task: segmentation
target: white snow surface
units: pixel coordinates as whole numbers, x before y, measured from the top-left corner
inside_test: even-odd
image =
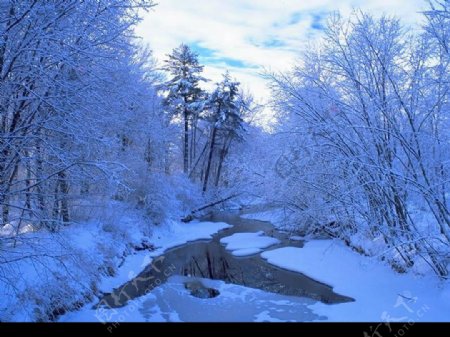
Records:
[[[355,302],[330,305],[318,302],[309,307],[319,315],[327,316],[329,321],[397,321],[401,322],[414,321],[450,321],[450,282],[439,281],[433,274],[425,277],[415,275],[411,273],[401,274],[395,272],[387,265],[373,258],[363,256],[351,250],[341,242],[336,240],[315,240],[306,242],[304,248],[286,247],[265,252],[261,254],[268,262],[279,267],[301,273],[319,281],[333,286],[335,292],[354,298]]]
[[[263,252],[260,256],[273,265],[304,274],[319,281],[333,286],[335,292],[354,298],[355,302],[330,305],[303,298],[287,297],[219,281],[203,280],[204,284],[219,290],[220,296],[210,299],[201,299],[191,296],[184,287],[182,277],[174,277],[147,295],[135,299],[123,308],[110,310],[104,309],[101,315],[109,315],[112,321],[304,321],[312,320],[347,321],[398,321],[402,322],[433,321],[450,321],[450,281],[438,280],[434,274],[419,276],[411,272],[402,274],[393,271],[391,267],[375,258],[363,256],[353,251],[338,240],[312,240],[306,242],[303,248],[285,247]],[[29,230],[17,237],[11,236],[14,228],[2,228],[1,244],[5,253],[3,257],[8,263],[0,285],[0,321],[32,321],[38,319],[46,320],[46,310],[57,307],[67,307],[68,311],[59,321],[99,321],[99,311],[91,308],[99,299],[92,296],[94,286],[104,292],[109,292],[138,275],[156,256],[160,256],[167,249],[195,240],[210,239],[214,233],[231,226],[225,223],[203,222],[195,221],[185,224],[169,220],[158,226],[150,224],[141,212],[117,203],[104,212],[111,218],[72,225],[55,234]],[[236,233],[221,240],[235,256],[244,256],[254,254],[277,243],[277,239],[265,236],[261,231],[254,233]],[[76,312],[70,305],[77,301],[86,302],[87,294],[91,294],[90,303]],[[136,252],[132,246],[140,246],[143,242],[152,243],[157,249]],[[110,268],[114,276],[108,276]]]
[[[282,227],[286,223],[289,213],[289,212],[282,208],[272,208],[274,209],[259,211],[251,212],[241,215],[242,218],[251,219],[270,222],[276,227]]]
[[[0,239],[0,246],[3,250],[1,258],[7,262],[0,277],[0,321],[26,321],[47,320],[49,311],[61,307],[74,311],[73,303],[80,302],[84,303],[99,291],[108,292],[126,282],[141,272],[151,262],[153,257],[158,256],[167,249],[195,240],[209,239],[220,230],[231,226],[225,223],[192,221],[188,224],[169,220],[157,226],[151,223],[142,211],[119,202],[112,202],[109,206],[96,216],[99,220],[75,224],[62,228],[58,233],[50,233],[46,231],[33,231],[24,226],[27,231],[16,237],[12,236],[14,229],[11,225],[1,228]],[[140,246],[143,242],[152,243],[156,249],[152,251],[144,250],[136,252],[133,246]]]
[[[232,252],[233,255],[238,256],[242,256],[251,255],[259,253],[264,249],[281,242],[278,239],[266,236],[265,236],[263,231],[259,231],[252,233],[236,233],[230,236],[224,237],[220,239],[220,243],[226,244],[226,249]]]
[[[232,226],[223,222],[206,222],[192,221],[188,223],[169,222],[166,226],[156,227],[152,236],[149,240],[158,248],[153,251],[140,251],[128,256],[118,269],[117,273],[114,277],[104,278],[100,284],[100,289],[104,292],[110,292],[115,288],[137,276],[144,268],[152,262],[152,258],[162,255],[168,249],[179,246],[192,241],[211,239],[213,235],[221,230]]]
[[[205,299],[195,297],[184,287],[184,282],[192,279],[187,277],[177,276],[172,276],[162,285],[154,289],[148,294],[130,301],[125,307],[112,309],[102,308],[95,310],[90,306],[86,306],[80,311],[68,313],[60,318],[60,322],[80,321],[85,322],[182,322],[246,322],[253,321],[266,322],[305,321],[322,320],[326,318],[315,314],[307,307],[315,302],[311,299],[279,295],[260,290],[227,283],[217,280],[199,279],[205,286],[219,290],[220,294],[216,297]],[[113,324],[105,324],[105,329],[114,329]]]

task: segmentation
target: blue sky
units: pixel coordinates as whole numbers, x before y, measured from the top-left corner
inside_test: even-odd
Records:
[[[344,15],[350,14],[353,8],[359,8],[377,15],[384,13],[400,16],[406,24],[416,24],[420,19],[419,11],[425,8],[427,3],[423,0],[228,0],[158,0],[158,5],[151,11],[144,15],[144,19],[135,32],[152,48],[157,59],[162,61],[171,50],[183,42],[191,46],[199,55],[200,62],[205,65],[205,76],[212,79],[211,85],[220,79],[223,72],[227,69],[240,81],[243,87],[251,91],[260,102],[266,101],[270,94],[265,82],[260,75],[263,70],[286,71],[296,62],[300,52],[319,39],[326,24],[327,15],[334,11],[339,11]],[[266,109],[266,118],[270,118],[271,111]]]

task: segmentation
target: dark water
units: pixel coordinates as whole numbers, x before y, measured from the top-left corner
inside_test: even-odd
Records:
[[[285,246],[302,246],[303,242],[289,240],[288,234],[277,232],[269,222],[239,218],[239,216],[227,213],[211,215],[203,220],[208,221],[223,221],[234,226],[220,232],[208,241],[197,241],[180,246],[167,251],[161,256],[157,258],[139,275],[104,297],[99,304],[111,307],[122,307],[130,300],[146,294],[163,283],[172,275],[179,275],[214,279],[280,294],[294,296],[311,298],[326,303],[340,303],[353,301],[353,299],[333,292],[332,287],[314,280],[304,275],[279,268],[269,264],[257,254],[252,256],[244,257],[235,257],[220,244],[220,238],[239,232],[249,232],[264,231],[266,235],[278,238],[282,242],[269,248],[273,249]]]

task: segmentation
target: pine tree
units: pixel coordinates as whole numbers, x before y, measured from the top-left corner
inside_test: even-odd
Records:
[[[227,71],[223,76],[222,82],[218,83],[216,88],[210,96],[208,100],[208,106],[210,113],[207,117],[212,124],[209,148],[209,152],[205,174],[203,185],[203,191],[206,191],[208,183],[214,151],[216,144],[216,140],[218,132],[222,133],[222,147],[220,152],[215,184],[217,187],[220,176],[220,173],[227,150],[232,139],[240,136],[240,131],[244,128],[242,127],[243,121],[241,115],[243,104],[239,92],[239,82],[233,81]]]
[[[163,89],[167,94],[164,103],[167,111],[171,117],[181,117],[184,125],[183,133],[184,137],[183,142],[183,169],[184,173],[188,173],[190,162],[190,152],[195,145],[193,142],[189,143],[189,134],[190,130],[194,129],[198,114],[203,109],[204,101],[204,93],[199,86],[199,82],[206,81],[201,75],[204,67],[198,63],[198,55],[191,50],[188,45],[182,44],[173,50],[172,54],[168,55],[164,69],[172,76],[170,80],[163,84]]]

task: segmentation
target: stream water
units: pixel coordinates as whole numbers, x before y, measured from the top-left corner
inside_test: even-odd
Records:
[[[104,297],[97,306],[106,306],[110,308],[117,308],[125,306],[129,301],[140,297],[162,287],[173,275],[188,276],[182,279],[185,288],[194,296],[202,298],[213,298],[221,294],[218,290],[210,287],[200,280],[206,279],[221,280],[227,283],[252,288],[260,289],[267,292],[278,294],[305,298],[332,304],[352,301],[353,299],[343,295],[335,293],[331,287],[310,278],[304,275],[279,268],[268,263],[258,255],[243,257],[235,257],[220,244],[220,239],[235,233],[264,231],[265,235],[277,238],[281,242],[265,250],[267,250],[288,246],[302,247],[303,241],[290,240],[288,234],[278,231],[268,222],[246,219],[242,218],[238,215],[227,213],[219,213],[208,216],[204,221],[218,221],[230,223],[233,227],[221,231],[214,236],[212,240],[191,242],[167,251],[163,255],[154,259],[152,263],[136,277]]]

